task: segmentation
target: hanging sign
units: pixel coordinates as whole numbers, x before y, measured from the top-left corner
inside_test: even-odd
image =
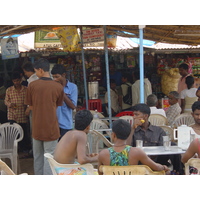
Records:
[[[104,41],[104,33],[103,28],[97,28],[95,29],[89,29],[81,31],[83,32],[82,36],[83,40],[83,43],[88,43],[97,42]]]
[[[67,27],[63,27],[57,30],[57,34],[60,39],[60,41],[62,45],[64,51],[67,52],[72,52],[81,51],[81,45],[80,38],[78,34],[78,32],[76,26],[65,26]]]
[[[8,59],[19,58],[18,43],[17,37],[13,38],[10,37],[8,38],[1,39],[1,48],[2,60]]]
[[[45,31],[36,31],[35,34],[35,42],[34,47],[37,48],[62,48],[62,46],[59,38],[56,33],[56,32],[49,31],[51,32]]]

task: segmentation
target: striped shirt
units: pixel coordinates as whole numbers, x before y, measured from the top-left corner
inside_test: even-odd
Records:
[[[9,87],[6,91],[5,104],[7,105],[8,109],[8,120],[14,120],[18,123],[25,123],[27,122],[27,118],[25,114],[26,105],[24,104],[25,96],[27,88],[27,87],[22,85],[22,87],[20,91],[17,91],[14,86]],[[14,103],[18,106],[14,109],[9,107],[11,103]]]

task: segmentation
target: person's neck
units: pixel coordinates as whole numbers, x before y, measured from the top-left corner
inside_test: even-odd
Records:
[[[14,86],[16,90],[21,90],[22,86],[23,85],[15,86],[14,84]]]
[[[49,72],[44,72],[42,76],[43,77],[50,78],[50,76]]]
[[[147,130],[150,124],[148,120],[146,122],[145,120],[145,124],[144,122],[141,127],[142,127],[143,130]]]
[[[112,146],[117,147],[122,147],[126,145],[126,140],[122,140],[118,139],[114,142],[114,145]]]

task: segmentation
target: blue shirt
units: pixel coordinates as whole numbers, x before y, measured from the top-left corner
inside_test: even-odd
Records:
[[[69,108],[63,100],[63,105],[57,107],[57,115],[59,126],[60,128],[65,129],[73,129],[73,111],[70,107]],[[68,81],[65,87],[64,88],[64,92],[76,107],[77,104],[78,96],[78,90],[76,84],[73,83],[67,80]]]

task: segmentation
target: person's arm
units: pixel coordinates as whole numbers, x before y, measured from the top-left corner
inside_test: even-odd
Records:
[[[71,91],[71,93],[69,97],[68,98],[67,94],[64,93],[64,101],[68,107],[70,107],[73,111],[76,107],[78,98],[78,92],[76,84]]]
[[[185,108],[185,99],[181,99],[181,113],[183,113]]]
[[[102,171],[101,173],[99,169],[101,165],[105,165],[105,162],[104,161],[107,157],[107,155],[108,157],[107,152],[109,150],[105,149],[103,150],[99,153],[98,160],[98,173],[99,175],[103,175]]]
[[[146,165],[150,167],[153,171],[160,171],[164,170],[165,171],[169,171],[169,168],[167,166],[159,164],[160,163],[156,163],[148,157],[145,153],[145,152],[138,148],[137,150],[138,152],[138,158],[140,162],[144,165]]]
[[[97,162],[98,160],[98,155],[91,157],[86,155],[86,148],[87,140],[87,136],[82,133],[78,136],[77,141],[77,159],[80,164],[90,163],[93,162]]]
[[[196,138],[195,140],[193,140],[186,151],[183,155],[181,159],[181,162],[184,164],[191,158],[195,155],[195,153],[199,152],[198,151],[197,142]]]

